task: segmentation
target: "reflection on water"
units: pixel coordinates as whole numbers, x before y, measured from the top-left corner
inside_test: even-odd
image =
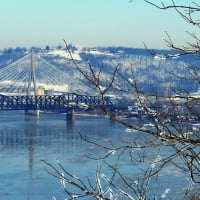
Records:
[[[19,199],[20,200],[48,200],[55,196],[59,199],[66,199],[58,180],[48,174],[45,170],[46,166],[40,161],[43,159],[53,164],[58,160],[72,173],[82,177],[94,177],[97,163],[89,158],[100,155],[99,149],[90,144],[86,143],[80,139],[80,134],[93,140],[105,144],[111,140],[113,144],[117,144],[122,140],[132,141],[134,137],[138,139],[143,140],[141,136],[135,133],[133,138],[130,133],[125,134],[125,128],[118,124],[114,123],[107,118],[101,117],[76,116],[75,121],[66,121],[66,116],[63,114],[48,114],[42,113],[40,118],[29,116],[25,116],[23,112],[10,112],[1,112],[0,119],[0,163],[1,167],[0,174],[0,199],[7,200]],[[125,172],[131,177],[133,173],[138,174],[144,163],[137,164],[124,160],[122,165]],[[174,179],[172,174],[167,174],[168,178],[168,182],[163,174],[163,187],[166,188],[173,183]],[[151,155],[147,151],[150,161],[155,155],[155,150],[151,149]],[[183,176],[177,172],[175,176]],[[155,183],[154,189],[157,187]],[[174,171],[171,168],[170,172]]]
[[[42,158],[52,163],[56,163],[56,159],[61,160],[64,165],[73,171],[77,171],[81,174],[85,174],[84,170],[88,169],[88,165],[92,163],[91,159],[87,158],[95,154],[95,149],[89,145],[86,145],[80,138],[80,133],[84,135],[88,134],[97,140],[102,141],[106,139],[110,131],[110,127],[115,125],[110,124],[109,120],[105,118],[82,117],[78,116],[75,121],[66,121],[66,116],[63,114],[48,114],[42,113],[39,119],[33,116],[25,116],[23,112],[11,112],[1,112],[0,119],[0,161],[1,165],[0,178],[0,199],[30,199],[28,200],[37,199],[52,199],[53,194],[63,199],[64,199],[62,190],[57,180],[52,177],[44,170],[46,166],[41,161]],[[81,164],[83,168],[81,171],[77,169]],[[116,132],[112,130],[113,135]]]

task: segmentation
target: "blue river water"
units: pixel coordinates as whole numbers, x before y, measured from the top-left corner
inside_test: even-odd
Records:
[[[124,127],[114,122],[103,116],[76,116],[74,122],[66,121],[66,115],[58,113],[41,113],[39,118],[31,116],[25,116],[23,111],[9,111],[7,112],[1,111],[0,116],[0,195],[0,199],[5,200],[51,200],[54,196],[58,200],[65,200],[66,196],[60,184],[60,180],[47,173],[48,166],[40,160],[45,160],[54,166],[58,167],[57,161],[59,161],[67,170],[83,179],[89,178],[94,179],[96,169],[101,162],[91,158],[101,157],[102,151],[93,144],[85,142],[80,138],[80,134],[100,144],[110,144],[119,146],[121,141],[130,141],[135,139],[143,141],[143,139],[137,136],[138,133],[130,132]],[[187,187],[187,177],[184,173],[169,166],[162,174],[159,183],[152,179],[151,191],[159,191],[159,198],[171,199],[170,195],[180,196],[181,191]],[[132,176],[136,180],[140,174],[144,164],[143,162],[132,162],[124,156],[120,165],[122,170],[128,177]],[[152,149],[148,155],[150,161],[157,156],[158,152]],[[105,173],[109,174],[109,169]],[[164,153],[168,153],[167,149]]]

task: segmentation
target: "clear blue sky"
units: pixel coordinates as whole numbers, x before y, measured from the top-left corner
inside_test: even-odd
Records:
[[[191,28],[173,11],[161,11],[143,2],[143,0],[135,0],[131,3],[127,0],[2,0],[0,3],[0,49],[11,47],[28,47],[35,46],[44,47],[47,45],[56,46],[63,43],[63,38],[69,43],[76,45],[88,46],[92,47],[99,46],[116,46],[143,47],[143,41],[151,48],[166,48],[166,43],[162,40],[166,37],[165,32],[166,30],[174,39],[180,43],[186,40],[188,37],[185,31]]]

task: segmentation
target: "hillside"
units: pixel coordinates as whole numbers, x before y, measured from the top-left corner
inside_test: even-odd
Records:
[[[147,92],[155,92],[161,94],[167,93],[171,87],[176,88],[186,89],[192,92],[198,91],[198,84],[184,79],[177,78],[177,76],[185,76],[189,79],[190,74],[187,64],[191,65],[198,61],[196,56],[177,57],[169,59],[166,59],[161,55],[166,54],[174,54],[175,52],[168,50],[155,50],[158,55],[152,56],[146,49],[142,49],[119,47],[112,47],[82,48],[71,45],[68,47],[70,47],[73,57],[79,65],[81,67],[86,70],[88,66],[88,62],[97,70],[102,67],[103,68],[102,87],[106,84],[106,80],[109,80],[114,69],[118,64],[120,72],[128,79],[131,80],[134,78],[141,89]],[[81,74],[76,69],[71,60],[69,55],[64,48],[60,47],[51,49],[49,48],[44,49],[38,48],[33,48],[34,52],[38,55],[67,73],[75,79],[88,84]],[[13,49],[5,49],[0,52],[0,68],[1,68],[26,55],[32,49],[21,48],[20,47]],[[117,81],[120,85],[126,87],[125,83],[119,78]],[[133,70],[133,77],[132,74],[131,67]]]

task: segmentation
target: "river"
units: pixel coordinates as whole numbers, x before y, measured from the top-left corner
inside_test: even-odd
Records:
[[[77,115],[74,122],[66,121],[66,115],[58,113],[41,113],[39,118],[31,116],[25,116],[23,111],[1,111],[0,120],[0,163],[1,167],[0,174],[0,199],[5,200],[51,200],[54,196],[58,200],[65,200],[66,196],[60,184],[59,180],[47,173],[46,169],[50,170],[47,165],[41,160],[47,161],[58,168],[58,161],[69,171],[85,180],[89,177],[94,181],[95,172],[100,162],[90,158],[96,158],[101,156],[102,152],[95,146],[84,141],[80,138],[80,134],[100,144],[107,145],[113,143],[111,144],[120,146],[120,141],[130,141],[136,138],[136,133],[132,134],[124,127],[114,122],[103,116],[83,116]],[[172,169],[170,166],[161,176],[161,180],[162,184],[152,181],[152,190],[159,190],[159,196],[166,195],[170,200],[170,195],[179,194],[187,185],[186,177],[182,171]],[[134,164],[124,158],[121,165],[123,171],[129,176],[134,176],[137,181],[137,176],[141,171],[138,170],[143,168],[144,163]],[[150,154],[149,161],[154,157],[156,153],[152,148],[152,153]],[[169,194],[163,192],[167,190]],[[110,172],[108,169],[105,174]]]

